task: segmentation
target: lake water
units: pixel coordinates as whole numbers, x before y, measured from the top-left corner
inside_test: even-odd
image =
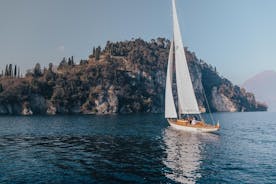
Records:
[[[168,126],[162,115],[151,115],[147,114],[103,116],[54,116],[14,117],[10,116],[0,117],[0,183],[109,183],[234,183],[276,183],[276,113],[262,112],[255,113],[214,113],[215,119],[219,119],[222,129],[216,134],[206,134],[186,133],[177,131]]]

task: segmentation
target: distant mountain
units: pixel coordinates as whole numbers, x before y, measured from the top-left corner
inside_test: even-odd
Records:
[[[265,102],[268,106],[269,107],[268,110],[271,111],[276,111],[276,87],[275,83],[276,79],[276,71],[268,70],[270,71],[264,71],[260,73],[245,81],[243,85],[241,86],[243,87],[248,91],[253,92],[258,100]]]

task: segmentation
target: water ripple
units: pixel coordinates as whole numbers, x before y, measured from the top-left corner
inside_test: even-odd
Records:
[[[26,117],[0,117],[0,183],[106,183],[231,183],[276,183],[275,165],[276,161],[276,139],[273,127],[276,114],[265,113],[261,114],[257,113],[221,113],[214,116],[221,120],[222,129],[219,134],[195,134],[180,132],[170,128],[164,120],[162,115],[112,116],[104,116],[100,117],[88,116]]]

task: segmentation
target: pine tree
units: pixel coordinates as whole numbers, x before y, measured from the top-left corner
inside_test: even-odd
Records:
[[[96,54],[96,50],[94,46],[93,48],[93,53],[92,54],[94,58]]]
[[[13,72],[11,71],[13,71],[12,66],[12,64],[9,64],[8,75],[10,77],[12,77]]]
[[[14,75],[13,75],[16,79],[17,73],[17,65],[15,65],[14,68]]]
[[[17,77],[20,78],[20,68],[18,66],[18,72]]]
[[[102,47],[98,46],[98,51],[100,55],[101,53],[101,48]]]
[[[53,63],[49,63],[49,65],[48,70],[52,72],[53,68]]]
[[[41,76],[42,75],[41,68],[40,64],[38,63],[36,63],[34,70],[34,76],[37,77]]]
[[[95,59],[98,60],[99,60],[101,52],[101,47],[100,46],[96,48],[95,53]]]
[[[68,58],[68,65],[73,66],[74,64],[74,60],[73,56],[72,56]]]
[[[110,53],[108,53],[112,56],[114,52],[114,47],[112,43],[110,46]]]
[[[95,60],[99,60],[99,56],[98,49],[96,49],[95,54]]]
[[[8,75],[8,65],[6,65],[5,72],[5,77],[9,76]]]
[[[76,64],[74,62],[74,58],[75,57],[71,56],[72,65]]]

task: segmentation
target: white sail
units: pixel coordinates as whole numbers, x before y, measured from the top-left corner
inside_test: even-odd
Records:
[[[180,114],[198,114],[200,113],[196,99],[188,67],[186,58],[182,41],[182,38],[179,25],[178,20],[176,9],[175,0],[172,0],[173,10],[173,23],[175,51],[175,56],[176,74],[176,78],[178,97],[179,110]]]
[[[166,84],[165,101],[165,117],[168,118],[177,118],[176,108],[175,107],[172,90],[173,75],[173,51],[174,45],[173,40],[171,43],[169,55],[168,62],[167,71]]]

